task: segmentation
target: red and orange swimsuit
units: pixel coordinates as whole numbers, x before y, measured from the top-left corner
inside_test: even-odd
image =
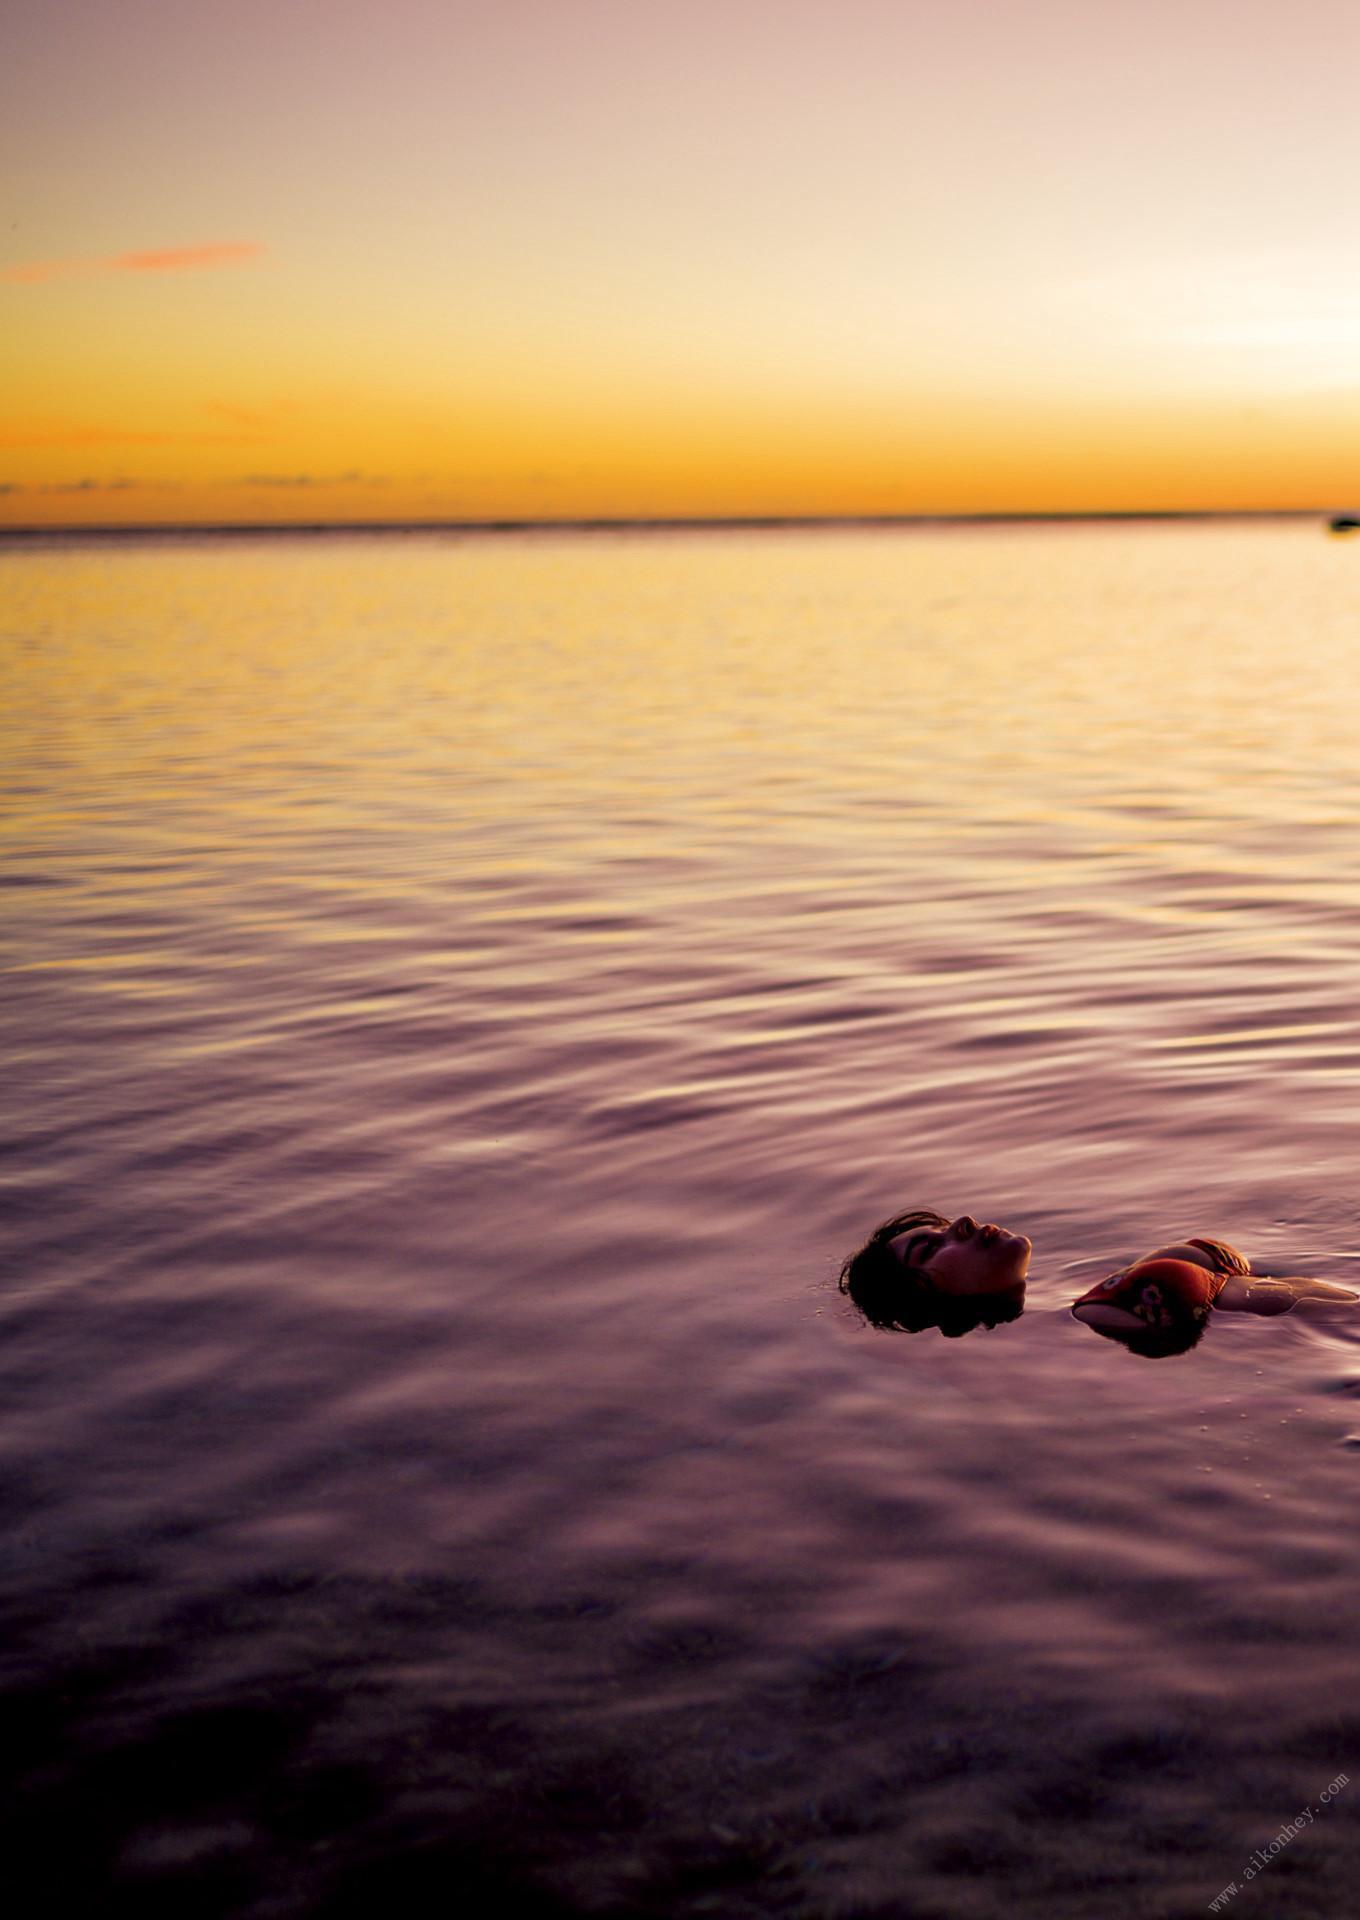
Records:
[[[1099,1282],[1073,1303],[1073,1309],[1096,1303],[1114,1306],[1136,1317],[1150,1327],[1167,1329],[1202,1322],[1230,1276],[1250,1273],[1249,1263],[1234,1249],[1223,1243],[1197,1238],[1183,1242],[1204,1252],[1214,1263],[1212,1271],[1191,1262],[1168,1258],[1148,1258]]]

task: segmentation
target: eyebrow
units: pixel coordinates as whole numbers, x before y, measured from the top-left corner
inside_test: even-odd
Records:
[[[904,1255],[904,1264],[910,1265],[914,1263],[920,1244],[924,1241],[929,1242],[939,1230],[935,1229],[916,1232],[908,1243]]]

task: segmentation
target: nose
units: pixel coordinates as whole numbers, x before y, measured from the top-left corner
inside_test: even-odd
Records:
[[[965,1214],[956,1218],[953,1223],[955,1232],[962,1238],[969,1238],[977,1232],[977,1222],[970,1216]]]

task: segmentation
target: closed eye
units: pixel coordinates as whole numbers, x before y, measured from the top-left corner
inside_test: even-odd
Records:
[[[914,1235],[905,1250],[904,1259],[906,1265],[917,1265],[930,1257],[940,1244],[943,1237],[940,1233],[925,1232]]]

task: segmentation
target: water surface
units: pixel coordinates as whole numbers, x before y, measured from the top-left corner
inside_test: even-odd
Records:
[[[491,1911],[515,1889],[533,1914],[1196,1915],[1343,1770],[1360,1779],[1356,1646],[1360,1319],[1222,1320],[1182,1359],[1139,1361],[1072,1322],[1064,1305],[1102,1271],[1168,1234],[1217,1232],[1279,1267],[1354,1278],[1360,875],[1357,553],[1307,525],[1268,523],[16,543],[0,553],[8,1258],[0,1305],[9,1861],[34,1853],[55,1901],[180,1915]],[[962,1340],[871,1334],[832,1291],[839,1259],[879,1217],[913,1201],[1011,1222],[1037,1243],[1024,1318]],[[1235,1901],[1234,1911],[1306,1916],[1351,1910],[1358,1799],[1342,1791]]]

